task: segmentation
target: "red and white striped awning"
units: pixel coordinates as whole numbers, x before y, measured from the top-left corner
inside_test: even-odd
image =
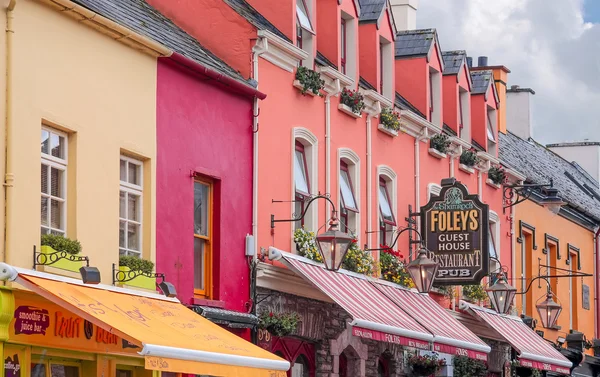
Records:
[[[573,364],[557,350],[525,324],[519,317],[499,314],[491,310],[465,303],[460,304],[465,305],[477,318],[485,322],[506,339],[517,352],[519,361],[522,366],[565,374],[570,374],[570,369]]]
[[[487,356],[490,351],[490,347],[451,315],[428,295],[405,289],[393,284],[383,281],[372,282],[387,297],[411,316],[433,334],[434,351],[450,354],[470,357],[470,358],[487,361]]]
[[[349,313],[353,319],[352,326],[353,335],[365,338],[399,344],[420,349],[429,350],[433,336],[421,325],[391,301],[371,283],[367,277],[349,272],[335,272],[327,270],[322,265],[286,252],[282,252],[282,260],[298,274],[309,281]]]

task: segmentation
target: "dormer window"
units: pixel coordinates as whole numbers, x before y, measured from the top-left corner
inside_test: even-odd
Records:
[[[383,94],[384,80],[384,47],[383,43],[380,43],[379,48],[380,70],[380,93]]]
[[[464,127],[463,108],[463,98],[462,93],[459,93],[458,100],[459,98],[459,120],[458,135],[460,138],[463,129]]]
[[[486,114],[486,123],[487,145],[487,152],[493,155],[496,155],[497,151],[496,125],[496,110],[488,106]]]
[[[491,111],[488,111],[487,114],[487,134],[488,140],[493,142],[497,141],[495,139],[493,127],[491,120]]]
[[[434,104],[433,95],[434,91],[433,90],[433,75],[430,71],[429,76],[429,94],[430,92],[429,99],[429,119],[432,123],[433,119]]]
[[[297,0],[296,4],[297,18],[298,23],[300,27],[306,30],[311,33],[314,33],[314,30],[312,26],[307,8],[304,0]]]
[[[342,18],[341,21],[341,32],[340,39],[341,43],[340,48],[340,57],[341,55],[340,67],[341,73],[346,74],[346,70],[347,48],[346,43],[347,45],[347,35],[346,20]]]
[[[312,25],[311,18],[310,8],[305,0],[296,0],[296,46],[309,53],[309,57],[302,62],[300,62],[300,65],[304,65],[312,67],[313,55],[313,50],[312,37],[315,33]],[[311,4],[309,0],[309,4]]]

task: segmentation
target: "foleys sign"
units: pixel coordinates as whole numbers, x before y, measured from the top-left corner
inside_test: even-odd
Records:
[[[477,284],[488,272],[489,261],[488,238],[489,221],[488,206],[480,201],[477,195],[469,195],[466,186],[452,178],[442,180],[442,188],[439,196],[432,196],[428,204],[421,208],[421,224],[425,245],[429,252],[428,257],[438,262],[439,266],[434,284],[439,286],[446,285],[466,285]]]

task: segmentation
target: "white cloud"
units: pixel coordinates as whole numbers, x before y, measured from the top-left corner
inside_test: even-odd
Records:
[[[590,139],[600,142],[600,24],[585,23],[583,17],[583,0],[420,0],[417,15],[417,24],[419,28],[435,27],[438,31],[442,50],[465,49],[476,65],[478,55],[489,56],[489,65],[506,65],[511,71],[508,84],[530,87],[536,91],[534,98],[534,138],[544,143]]]

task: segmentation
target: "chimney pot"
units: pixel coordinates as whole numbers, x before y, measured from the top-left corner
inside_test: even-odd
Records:
[[[473,59],[474,58],[470,57],[465,58],[467,59],[467,64],[469,68],[472,68]]]
[[[488,57],[484,56],[480,56],[479,58],[478,56],[478,67],[486,67],[488,64]]]

